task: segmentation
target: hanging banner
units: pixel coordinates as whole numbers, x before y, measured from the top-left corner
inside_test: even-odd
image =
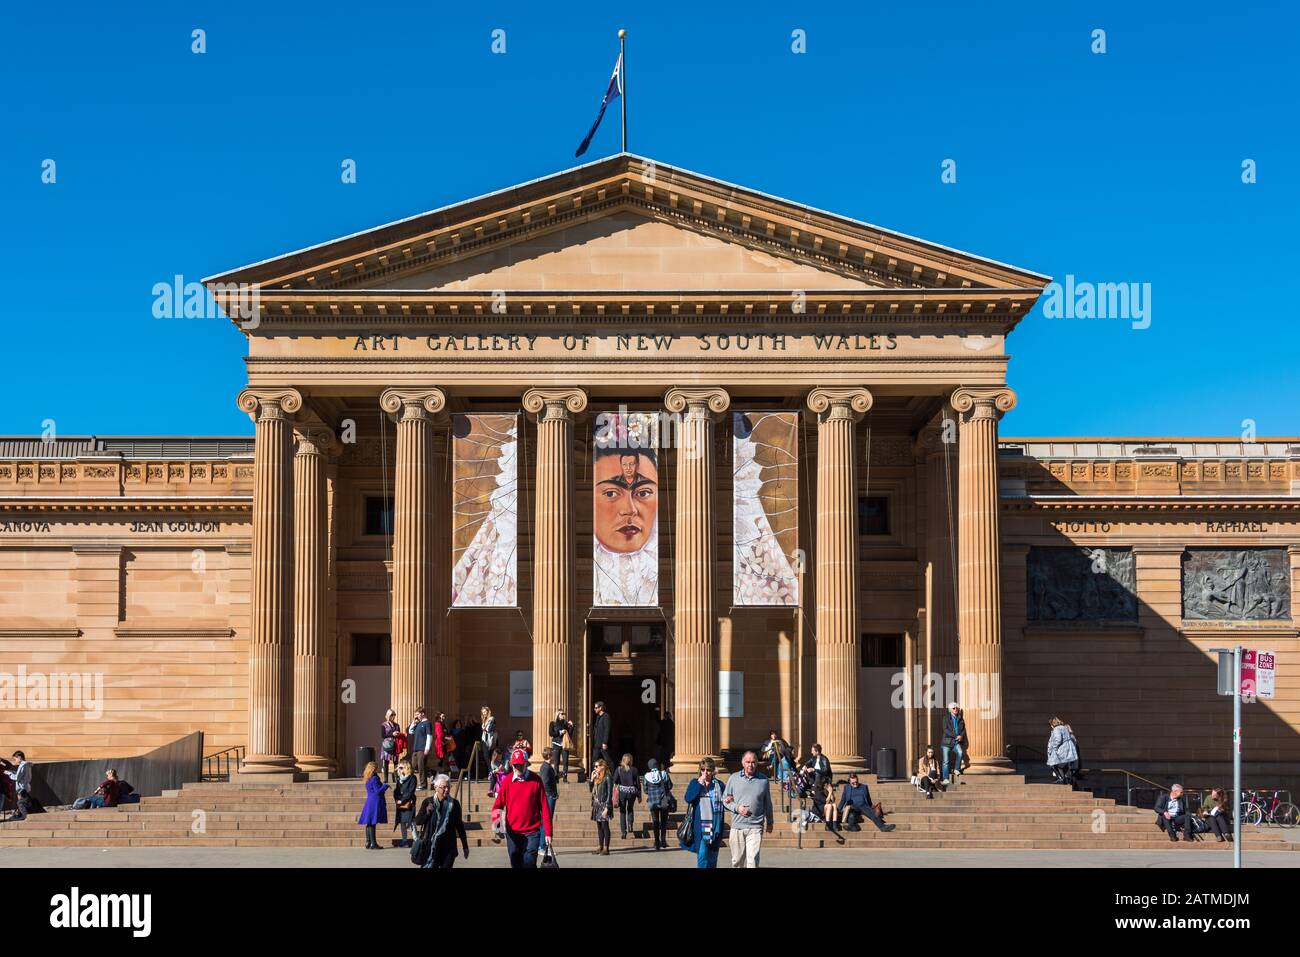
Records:
[[[733,412],[733,603],[738,606],[794,606],[799,604],[798,556],[798,513],[797,454],[798,412]]]
[[[659,556],[658,551],[658,416],[653,413],[624,413],[599,414],[593,434],[593,605],[601,607],[653,607],[658,605]]]
[[[452,446],[453,466],[452,489],[452,605],[456,607],[496,607],[517,605],[517,461],[518,414],[459,414],[452,416]]]

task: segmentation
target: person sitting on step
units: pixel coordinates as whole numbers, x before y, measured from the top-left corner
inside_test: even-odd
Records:
[[[1161,793],[1155,803],[1156,824],[1161,830],[1166,832],[1172,842],[1178,842],[1177,831],[1183,830],[1187,841],[1192,841],[1193,829],[1193,816],[1189,813],[1187,800],[1181,784],[1174,783],[1167,794]]]
[[[864,817],[872,821],[881,832],[888,832],[894,830],[896,825],[884,823],[873,808],[869,789],[856,772],[851,772],[848,777],[848,781],[844,786],[837,808],[846,830],[853,831],[861,831],[859,820]]]
[[[933,799],[935,790],[945,791],[946,787],[941,780],[941,774],[938,762],[935,756],[933,746],[928,745],[925,754],[918,761],[916,776],[917,787],[926,793],[927,799]]]

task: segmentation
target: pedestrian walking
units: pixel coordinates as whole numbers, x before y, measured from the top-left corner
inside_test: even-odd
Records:
[[[684,839],[682,831],[678,832],[679,846],[696,854],[698,869],[716,869],[718,853],[723,837],[723,788],[716,779],[716,765],[710,757],[700,761],[698,776],[687,787],[684,797],[687,807],[687,819],[691,822]]]
[[[564,709],[558,709],[548,729],[551,744],[552,762],[559,774],[561,780],[566,780],[569,772],[569,755],[573,747],[573,735],[575,731],[573,723],[567,717]]]
[[[640,777],[637,769],[633,764],[633,758],[630,753],[623,755],[619,766],[613,773],[614,801],[619,810],[620,834],[622,839],[626,839],[634,829],[635,806],[641,797]]]
[[[450,794],[450,777],[446,774],[438,774],[433,781],[433,793],[423,801],[415,818],[415,825],[420,828],[420,840],[423,844],[422,867],[438,869],[449,869],[453,867],[456,859],[457,843],[459,839],[466,861],[470,855],[461,804]]]
[[[522,749],[514,749],[510,759],[512,773],[499,784],[492,808],[492,818],[504,821],[506,844],[512,868],[535,868],[538,852],[544,843],[549,849],[552,842],[552,821],[540,777],[528,769],[528,754]]]
[[[757,770],[757,754],[747,750],[742,757],[742,771],[731,775],[724,790],[723,803],[732,814],[730,843],[733,868],[757,868],[759,864],[763,832],[772,811],[768,778]]]
[[[651,827],[655,850],[667,848],[667,832],[670,813],[675,809],[676,799],[672,792],[673,782],[667,771],[661,768],[656,758],[650,758],[647,763],[647,772],[644,778],[644,794],[651,821]]]
[[[591,818],[596,823],[598,846],[594,854],[607,856],[609,852],[613,786],[612,775],[604,759],[597,758],[589,782],[592,806]]]

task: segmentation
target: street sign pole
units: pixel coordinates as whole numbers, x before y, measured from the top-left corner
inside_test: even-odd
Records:
[[[1243,831],[1242,826],[1241,757],[1242,751],[1241,672],[1243,648],[1238,644],[1234,649],[1233,736],[1234,742],[1233,769],[1234,791],[1234,868],[1241,869],[1242,841]]]

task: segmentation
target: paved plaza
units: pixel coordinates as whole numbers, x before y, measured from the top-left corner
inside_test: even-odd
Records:
[[[1177,846],[1157,852],[1112,850],[1090,851],[1042,850],[860,850],[775,848],[763,851],[761,860],[764,867],[907,868],[996,867],[1006,868],[1231,868],[1233,854],[1226,848]],[[379,853],[358,848],[209,848],[0,848],[0,866],[8,868],[136,868],[159,867],[190,868],[263,867],[290,868],[412,868],[406,849],[389,848]],[[561,868],[693,868],[693,856],[682,851],[616,850],[608,857],[593,856],[588,848],[558,850]],[[1242,864],[1247,867],[1300,867],[1300,855],[1293,852],[1245,852]],[[459,859],[456,866],[478,868],[507,867],[506,853],[502,847],[472,848],[469,860]],[[720,857],[720,866],[730,863],[726,847]]]

